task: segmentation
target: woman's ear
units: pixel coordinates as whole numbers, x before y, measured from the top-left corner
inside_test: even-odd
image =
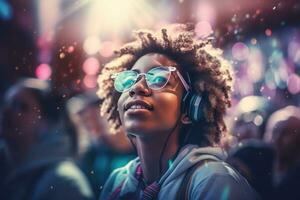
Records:
[[[188,115],[185,113],[184,112],[181,116],[181,120],[182,124],[187,124],[185,125],[190,124],[192,123],[192,122]]]

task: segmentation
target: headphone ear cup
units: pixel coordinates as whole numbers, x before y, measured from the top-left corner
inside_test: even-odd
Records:
[[[204,104],[203,97],[201,94],[197,94],[193,92],[187,92],[187,93],[184,97],[182,103],[183,101],[183,111],[186,112],[190,119],[194,122],[198,122],[202,120],[203,120],[204,116],[203,107],[204,109]]]

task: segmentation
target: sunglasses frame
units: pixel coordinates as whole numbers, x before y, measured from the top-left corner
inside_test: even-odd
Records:
[[[117,90],[114,83],[114,86],[115,90],[121,93],[126,92],[132,88],[137,82],[138,81],[140,76],[144,76],[146,81],[147,87],[152,89],[153,90],[159,90],[165,87],[168,82],[170,78],[170,76],[172,72],[176,72],[176,73],[183,85],[186,91],[188,91],[190,90],[190,86],[189,85],[185,80],[181,74],[177,69],[176,67],[170,66],[158,66],[149,70],[148,72],[144,73],[139,73],[135,71],[131,70],[127,70],[116,73],[112,75],[111,76],[112,79],[115,80],[119,74],[125,72],[125,71],[129,71],[137,73],[136,79],[134,83],[128,89],[121,91]],[[162,68],[160,67],[167,68],[169,70],[170,74],[167,81],[166,82],[162,87],[158,88],[151,88],[148,83],[147,77],[147,73],[152,70],[158,68]],[[115,81],[114,82],[115,84]]]

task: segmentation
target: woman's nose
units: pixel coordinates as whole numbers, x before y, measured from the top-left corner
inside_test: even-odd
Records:
[[[148,96],[152,94],[151,88],[149,88],[146,81],[146,77],[144,76],[141,77],[141,78],[137,80],[137,82],[133,85],[129,91],[129,95],[132,97],[136,95]]]

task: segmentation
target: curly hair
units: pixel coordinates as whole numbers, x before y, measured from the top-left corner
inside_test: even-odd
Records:
[[[219,142],[222,134],[226,132],[226,127],[223,118],[227,108],[231,106],[230,96],[232,85],[232,80],[231,65],[222,56],[222,51],[212,46],[210,39],[199,39],[195,36],[193,24],[174,24],[163,28],[156,32],[148,30],[139,30],[135,32],[135,40],[125,45],[115,52],[117,57],[105,65],[98,78],[99,89],[97,93],[99,97],[105,99],[100,106],[101,114],[107,116],[111,132],[116,132],[119,128],[121,124],[117,108],[117,104],[120,94],[114,90],[114,84],[111,75],[121,71],[131,69],[135,62],[144,55],[151,53],[160,53],[174,60],[180,67],[180,72],[188,73],[190,77],[192,90],[197,93],[206,94],[206,103],[204,109],[205,121],[198,124],[197,133],[201,127],[211,144]]]

